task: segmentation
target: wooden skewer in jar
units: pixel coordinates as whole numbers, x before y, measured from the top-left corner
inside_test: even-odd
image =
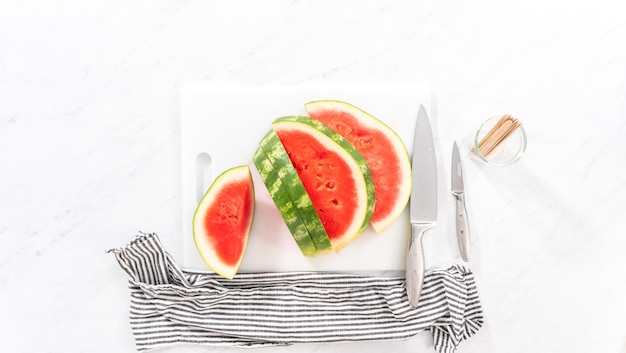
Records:
[[[508,138],[522,125],[517,119],[508,114],[502,116],[490,131],[479,141],[478,146],[480,152],[484,157],[488,157],[490,155]]]

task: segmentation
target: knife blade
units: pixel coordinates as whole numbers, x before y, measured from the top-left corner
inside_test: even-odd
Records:
[[[470,243],[469,221],[467,217],[467,212],[465,202],[462,164],[457,143],[455,141],[453,146],[451,172],[451,192],[456,201],[456,212],[455,216],[456,222],[456,230],[459,248],[462,258],[465,262],[469,261],[470,247],[469,241]]]
[[[431,127],[425,107],[421,106],[418,113],[414,136],[412,162],[412,190],[409,204],[410,212],[411,234],[406,255],[406,287],[410,308],[416,308],[418,304],[424,279],[425,263],[422,238],[426,231],[436,226],[437,222],[438,193],[437,180],[437,167],[435,150]]]

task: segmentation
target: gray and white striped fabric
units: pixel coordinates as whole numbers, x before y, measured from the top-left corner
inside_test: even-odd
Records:
[[[226,280],[212,273],[186,271],[179,268],[163,247],[156,234],[140,233],[134,241],[122,248],[112,250],[119,264],[129,274],[130,300],[130,322],[138,351],[144,351],[179,344],[197,344],[217,346],[256,347],[286,345],[309,342],[369,341],[406,339],[428,329],[432,333],[435,350],[441,353],[453,352],[461,341],[475,334],[483,324],[483,316],[473,275],[468,268],[461,266],[427,272],[419,304],[415,310],[409,308],[404,278],[321,272],[240,273],[232,280]]]

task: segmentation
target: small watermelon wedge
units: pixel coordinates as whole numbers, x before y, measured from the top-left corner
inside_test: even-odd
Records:
[[[232,279],[237,272],[243,260],[248,241],[253,219],[255,202],[253,180],[248,166],[244,165],[231,168],[221,173],[212,183],[199,203],[193,217],[192,227],[195,244],[204,262],[216,273],[225,278]]]
[[[296,116],[277,118],[272,125],[312,202],[331,242],[333,251],[345,246],[363,233],[370,221],[374,210],[375,196],[374,186],[369,166],[359,151],[352,144],[323,124],[308,117]]]
[[[371,221],[373,228],[379,235],[398,218],[405,208],[410,196],[412,171],[408,153],[406,147],[399,136],[388,125],[361,109],[351,104],[335,100],[319,100],[306,103],[305,108],[311,118],[321,122],[346,139],[357,148],[367,161],[370,168],[375,187],[376,201],[375,209]]]

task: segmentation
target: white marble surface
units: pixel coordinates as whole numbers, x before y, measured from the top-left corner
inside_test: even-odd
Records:
[[[0,3],[0,335],[0,350],[10,352],[135,352],[128,320],[128,294],[125,275],[105,250],[128,243],[138,229],[159,233],[167,249],[178,259],[182,255],[179,234],[181,226],[179,88],[187,83],[240,84],[328,84],[429,83],[436,99],[433,121],[442,167],[447,169],[452,141],[470,134],[485,117],[507,112],[520,118],[528,129],[529,145],[526,155],[513,167],[495,169],[466,159],[468,200],[474,238],[471,266],[476,276],[487,322],[479,333],[459,347],[458,352],[626,352],[626,172],[626,20],[620,1],[336,1],[4,1]],[[280,349],[285,352],[351,352],[433,352],[428,332],[407,341],[360,344],[301,345]],[[443,219],[429,241],[435,246],[456,252],[451,220]],[[238,350],[175,346],[166,352],[234,352]]]

